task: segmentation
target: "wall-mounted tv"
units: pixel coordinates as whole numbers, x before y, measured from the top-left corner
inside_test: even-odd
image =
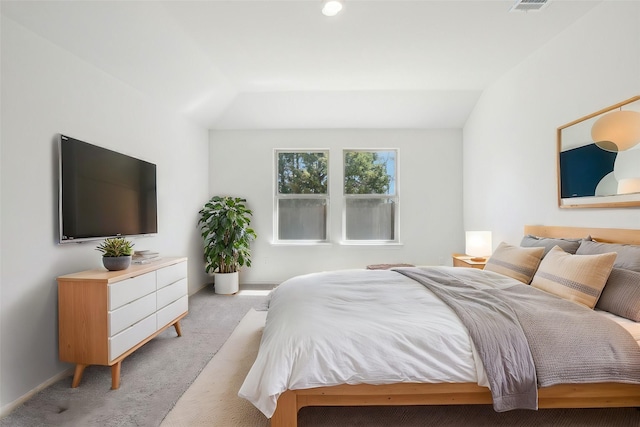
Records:
[[[156,165],[142,160],[84,142],[64,135],[60,135],[59,148],[59,205],[60,243],[78,242],[116,236],[129,236],[157,234],[157,210]]]

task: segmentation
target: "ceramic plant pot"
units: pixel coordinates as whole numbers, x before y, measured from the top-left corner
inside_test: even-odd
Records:
[[[109,257],[103,256],[103,264],[106,269],[110,271],[117,271],[127,269],[130,265],[132,257],[130,256]]]
[[[214,292],[217,294],[223,294],[228,295],[237,293],[239,290],[239,275],[237,271],[233,273],[214,273]]]

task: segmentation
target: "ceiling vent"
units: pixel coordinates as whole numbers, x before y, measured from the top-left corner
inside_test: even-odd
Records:
[[[522,11],[524,12],[535,11],[539,11],[545,7],[546,7],[550,0],[517,0],[510,10],[510,12]]]

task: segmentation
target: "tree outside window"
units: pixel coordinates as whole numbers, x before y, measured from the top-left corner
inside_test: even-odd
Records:
[[[343,232],[345,241],[365,241],[398,242],[397,222],[398,198],[396,184],[397,150],[344,150],[344,197]]]
[[[276,151],[277,168],[276,213],[276,234],[278,241],[328,241],[328,208],[329,204],[328,183],[328,151],[320,151],[298,152],[292,151]]]

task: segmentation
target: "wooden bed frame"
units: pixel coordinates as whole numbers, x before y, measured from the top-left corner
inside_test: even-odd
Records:
[[[492,398],[489,390],[474,383],[400,383],[387,385],[343,385],[296,390],[288,390],[279,397],[276,410],[271,420],[271,427],[297,427],[297,414],[300,409],[307,406],[372,406],[492,404]],[[616,383],[600,383],[598,384],[564,384],[539,389],[539,408],[633,407],[640,407],[640,385]],[[589,236],[598,241],[612,243],[640,244],[640,230],[543,226],[529,226],[524,226],[524,233],[544,237],[556,237],[579,238]]]

